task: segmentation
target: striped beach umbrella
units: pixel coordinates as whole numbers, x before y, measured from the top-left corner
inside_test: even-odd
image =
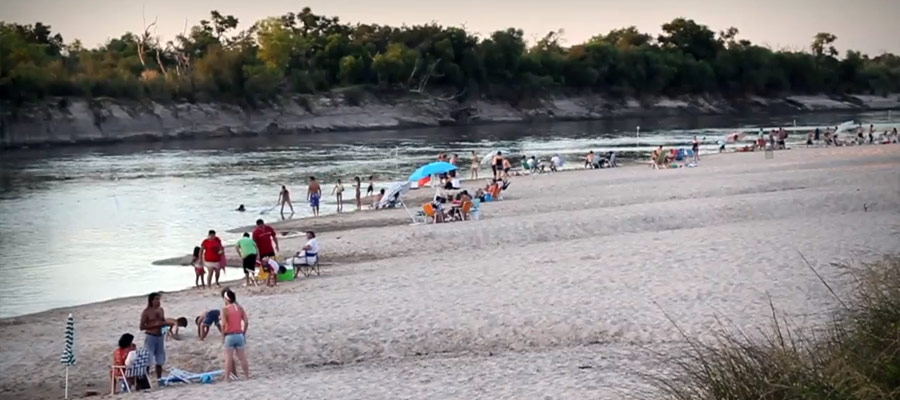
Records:
[[[60,363],[69,366],[75,365],[76,361],[74,350],[74,320],[72,314],[69,314],[66,325],[65,336],[65,343],[63,351],[60,358]]]
[[[65,398],[68,399],[68,377],[69,367],[75,365],[76,361],[74,350],[74,320],[72,314],[70,313],[67,319],[65,334],[65,340],[64,349],[60,357],[60,362],[66,366],[65,381]]]

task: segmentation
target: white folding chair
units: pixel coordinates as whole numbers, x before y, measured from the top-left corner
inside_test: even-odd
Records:
[[[111,369],[115,378],[112,382],[111,394],[115,393],[115,385],[121,385],[125,392],[132,392],[137,388],[132,388],[128,381],[129,379],[133,379],[136,387],[137,380],[141,378],[146,379],[149,383],[149,378],[148,373],[150,365],[150,351],[146,348],[142,348],[136,351],[135,359],[130,367],[122,366],[112,366]]]

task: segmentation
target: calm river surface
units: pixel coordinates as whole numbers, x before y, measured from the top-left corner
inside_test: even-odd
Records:
[[[282,183],[292,190],[297,219],[310,214],[303,201],[306,176],[314,175],[326,183],[322,189],[330,195],[331,185],[340,176],[348,186],[352,177],[374,174],[379,185],[403,179],[417,166],[433,160],[439,151],[458,153],[468,166],[472,149],[481,156],[495,148],[519,157],[524,154],[547,158],[557,153],[573,163],[590,149],[599,152],[614,150],[624,157],[642,157],[657,145],[686,145],[694,135],[705,139],[704,151],[716,151],[716,141],[731,131],[795,125],[805,132],[816,126],[833,126],[850,119],[878,125],[892,122],[887,111],[861,114],[841,113],[780,116],[631,119],[585,122],[492,125],[388,131],[308,134],[267,138],[238,138],[10,151],[0,152],[0,260],[0,318],[160,290],[177,290],[193,285],[192,269],[183,267],[151,266],[152,261],[189,253],[209,229],[216,229],[228,244],[237,238],[225,230],[253,223],[261,210],[275,205]],[[325,195],[322,212],[334,212],[333,196]],[[232,212],[238,204],[246,204],[249,213]],[[791,142],[803,141],[805,134],[793,133]],[[639,140],[635,136],[636,125],[641,127]],[[227,277],[238,278],[236,270]]]

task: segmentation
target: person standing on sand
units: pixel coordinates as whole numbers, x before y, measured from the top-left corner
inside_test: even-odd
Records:
[[[232,380],[232,375],[236,376],[236,368],[234,364],[234,359],[236,356],[241,365],[246,380],[250,378],[249,369],[249,365],[246,354],[246,333],[249,326],[249,321],[246,312],[236,301],[236,294],[231,290],[227,288],[223,290],[222,295],[225,305],[221,312],[223,333],[223,339],[225,370],[225,381],[228,382]]]
[[[692,146],[693,160],[694,164],[699,163],[700,158],[699,157],[699,145],[700,143],[696,135],[693,137]]]
[[[480,162],[477,155],[475,151],[472,151],[471,154],[472,158],[472,162],[470,166],[470,179],[478,179],[478,171]]]
[[[319,217],[319,204],[321,196],[322,191],[320,186],[313,175],[309,177],[308,195],[308,199],[310,206],[312,209],[315,217]]]
[[[585,162],[584,167],[585,169],[594,168],[594,152],[592,149],[585,157]]]
[[[359,211],[361,210],[361,180],[358,176],[353,178],[355,182],[354,184],[355,192],[356,206],[356,210]]]
[[[224,254],[224,250],[220,239],[216,236],[216,232],[214,230],[210,230],[206,239],[201,244],[201,258],[203,261],[203,265],[207,271],[207,285],[208,287],[212,285],[213,274],[215,276],[215,284],[219,286],[220,269],[222,268],[221,261]]]
[[[171,328],[174,324],[167,322],[161,303],[161,293],[154,292],[149,294],[147,307],[142,311],[139,327],[146,335],[144,345],[149,351],[152,356],[157,379],[161,378],[166,359],[165,346],[165,342],[163,334],[163,328],[167,327]]]
[[[338,213],[342,212],[343,203],[342,199],[342,195],[344,188],[341,179],[338,179],[333,189],[332,194],[336,196],[337,208]]]
[[[293,216],[294,212],[290,198],[290,194],[285,185],[283,185],[279,194],[279,202],[281,206],[281,214],[284,215],[284,207],[286,203],[289,207]]]
[[[246,286],[251,286],[251,278],[250,276],[255,270],[257,260],[258,248],[253,239],[251,239],[249,233],[244,233],[242,238],[237,241],[236,250],[239,256],[242,260],[242,265],[245,276]]]
[[[650,167],[653,169],[659,169],[659,157],[662,156],[662,147],[661,145],[656,149],[654,149],[651,153]]]
[[[493,173],[493,179],[500,179],[502,175],[503,161],[502,152],[498,151],[493,157],[491,161],[491,165]]]
[[[374,192],[375,187],[374,184],[374,175],[370,175],[372,176],[369,176],[369,182],[366,193],[366,197],[370,196],[375,193]]]
[[[276,251],[280,251],[276,231],[271,227],[265,224],[261,218],[256,221],[256,227],[252,233],[252,238],[257,247],[258,253],[258,257],[275,257]]]

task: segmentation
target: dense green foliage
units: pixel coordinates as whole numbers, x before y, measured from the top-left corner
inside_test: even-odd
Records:
[[[68,44],[48,26],[0,23],[0,98],[18,103],[50,96],[80,96],[192,101],[216,99],[252,102],[289,93],[313,93],[341,87],[363,85],[423,93],[436,86],[446,93],[519,99],[555,89],[638,96],[713,93],[729,96],[772,95],[783,93],[883,93],[900,91],[900,57],[888,53],[872,58],[851,50],[840,60],[833,46],[836,36],[826,33],[816,34],[808,52],[775,51],[736,38],[738,31],[733,28],[717,34],[705,26],[681,17],[663,25],[663,33],[656,39],[631,27],[595,36],[585,43],[563,47],[558,33],[552,32],[529,48],[521,30],[510,28],[481,39],[463,29],[432,24],[404,27],[342,23],[336,18],[315,15],[307,7],[301,11],[259,21],[244,31],[238,31],[238,19],[215,11],[206,19],[165,44],[151,34],[152,24],[141,34],[126,33],[96,49],[85,49],[77,40]]]

